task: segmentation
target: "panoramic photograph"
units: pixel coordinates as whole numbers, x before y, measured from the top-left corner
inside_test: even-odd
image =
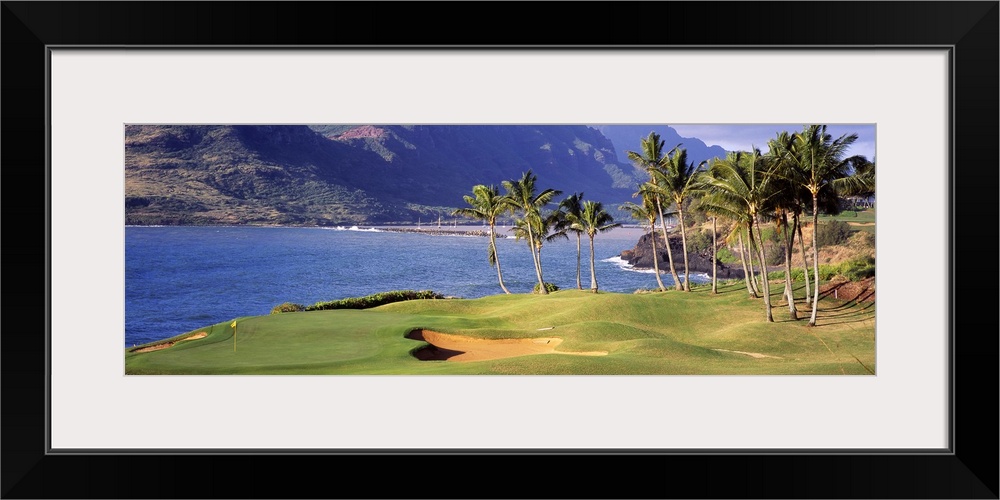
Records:
[[[875,124],[482,124],[124,125],[125,375],[876,375],[875,281],[876,269]]]

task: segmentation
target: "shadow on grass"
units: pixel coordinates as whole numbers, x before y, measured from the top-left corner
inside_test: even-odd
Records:
[[[459,351],[440,348],[432,344],[428,343],[428,345],[411,350],[410,354],[419,360],[424,361],[444,361],[464,353],[464,351]],[[405,338],[418,341],[427,342],[424,337],[421,330],[417,329],[405,334]]]
[[[874,314],[869,310],[875,306],[875,301],[860,303],[852,301],[826,308],[821,300],[817,313],[817,325],[832,324],[856,323],[874,319]],[[812,309],[811,305],[807,305],[803,299],[795,299],[797,319],[791,319],[788,310],[788,305],[783,295],[771,297],[772,316],[775,323],[795,323],[810,320]]]
[[[728,285],[724,287],[720,285],[718,288],[718,295],[722,295],[727,294],[739,292],[741,291],[749,296],[749,293],[744,283],[740,283],[740,286]],[[710,292],[710,286],[709,288],[709,294]]]
[[[827,310],[820,309],[817,313],[817,322],[819,326],[826,324],[839,324],[858,323],[875,320],[874,314],[868,310],[871,306],[875,306],[873,301],[864,307],[855,307],[851,309],[844,310],[842,309],[837,312],[831,313]]]

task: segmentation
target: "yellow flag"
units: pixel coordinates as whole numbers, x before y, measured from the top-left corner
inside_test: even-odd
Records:
[[[237,324],[235,320],[231,323],[230,327],[235,328]]]

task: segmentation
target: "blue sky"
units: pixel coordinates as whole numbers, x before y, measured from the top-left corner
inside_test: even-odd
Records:
[[[804,124],[779,124],[757,125],[736,124],[716,125],[702,125],[668,124],[684,137],[694,137],[704,141],[708,146],[719,145],[728,151],[743,150],[748,150],[754,145],[763,151],[767,151],[767,141],[775,137],[779,131],[797,132],[802,130]],[[848,155],[864,155],[870,160],[875,159],[875,124],[860,124],[836,125],[828,124],[828,132],[836,139],[844,134],[857,133],[859,137],[848,151]]]

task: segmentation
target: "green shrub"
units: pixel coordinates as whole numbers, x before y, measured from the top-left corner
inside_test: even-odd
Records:
[[[716,256],[718,262],[724,264],[729,265],[734,264],[739,262],[738,258],[727,248],[723,247],[718,250]]]
[[[865,231],[857,231],[848,238],[847,245],[854,249],[864,251],[874,251],[875,247],[875,237],[874,233]]]
[[[819,268],[820,280],[825,281],[831,280],[835,276],[840,274],[840,270],[839,266],[826,264],[820,264]],[[810,272],[812,272],[812,268],[810,268]]]
[[[779,232],[773,227],[769,225],[761,225],[759,236],[766,242],[771,242],[776,244],[781,243],[781,236]],[[755,239],[758,235],[756,228],[754,228],[754,233]]]
[[[804,280],[804,273],[803,269],[799,268],[797,269],[793,268],[791,275],[793,281],[799,281]],[[768,273],[768,280],[784,280],[785,271],[774,271]],[[810,277],[813,276],[811,269],[810,271]]]
[[[830,265],[822,263],[819,267],[819,273],[821,281],[827,281],[831,279],[835,276],[843,274],[841,271],[841,266]],[[793,268],[791,277],[793,281],[804,280],[804,272],[802,268]],[[784,271],[774,271],[768,273],[768,280],[784,280]],[[810,265],[809,272],[810,280],[815,280],[815,275]]]
[[[851,235],[850,225],[845,222],[837,220],[832,220],[820,224],[817,235],[817,243],[821,246],[839,245],[845,243]]]
[[[856,281],[875,276],[875,258],[870,257],[862,257],[843,262],[840,266],[839,273],[852,281]]]
[[[409,300],[426,299],[441,299],[445,297],[430,290],[417,291],[409,290],[398,290],[378,293],[361,297],[354,297],[325,302],[318,302],[305,308],[306,311],[326,310],[337,309],[363,309],[375,307],[391,303]]]
[[[785,263],[785,251],[783,245],[768,240],[765,244],[766,260],[768,266],[777,266]]]
[[[291,312],[298,312],[303,311],[306,309],[304,305],[289,302],[285,302],[276,306],[271,310],[270,314],[277,314]]]
[[[708,221],[706,214],[700,210],[685,210],[685,227],[692,227],[697,226],[703,224]]]
[[[711,231],[694,230],[687,233],[687,246],[689,252],[701,254],[707,252],[711,249],[712,239]]]
[[[552,283],[545,282],[545,287],[547,292],[554,292],[559,290],[559,287]],[[540,288],[539,284],[536,283],[533,288],[533,293],[539,293]]]

